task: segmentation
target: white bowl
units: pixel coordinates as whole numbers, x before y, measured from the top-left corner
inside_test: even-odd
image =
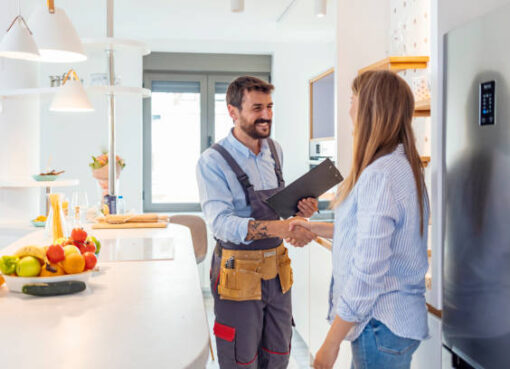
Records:
[[[3,275],[4,279],[9,291],[14,292],[22,292],[22,287],[27,284],[38,283],[58,282],[63,281],[81,281],[86,283],[92,274],[92,270],[89,270],[84,272],[75,274],[67,274],[58,276],[50,277],[21,277],[15,276]]]

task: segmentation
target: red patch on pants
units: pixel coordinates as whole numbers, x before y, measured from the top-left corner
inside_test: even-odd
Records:
[[[231,327],[221,324],[216,321],[213,328],[213,331],[215,336],[224,340],[231,342],[234,340],[235,336],[235,328]]]

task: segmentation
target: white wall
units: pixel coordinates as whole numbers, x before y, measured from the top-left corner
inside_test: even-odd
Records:
[[[101,94],[88,94],[96,111],[89,113],[71,113],[49,112],[50,97],[41,100],[41,169],[46,168],[51,155],[51,167],[60,170],[66,170],[65,177],[80,179],[79,189],[87,192],[91,206],[99,202],[101,193],[97,182],[92,176],[91,169],[88,165],[92,155],[96,156],[108,148],[108,125],[106,97]],[[141,96],[116,96],[116,147],[117,153],[126,161],[126,167],[121,171],[118,193],[125,196],[127,209],[142,210],[142,102]],[[40,86],[49,86],[49,75],[59,75],[73,66],[86,86],[90,84],[90,73],[106,73],[106,55],[102,52],[87,50],[88,60],[75,65],[45,64],[41,66]],[[124,51],[115,53],[115,71],[123,86],[142,86],[142,56],[133,52]],[[79,188],[63,188],[57,190],[69,196]]]
[[[274,137],[282,146],[284,154],[284,176],[287,181],[291,181],[302,175],[308,170],[309,146],[309,80],[335,65],[335,43],[308,43],[282,44],[275,46],[273,53],[273,64],[272,81],[275,86],[273,97],[275,103],[274,128]]]
[[[352,156],[352,124],[348,113],[350,105],[351,89],[351,83],[357,74],[359,69],[387,56],[388,50],[388,34],[390,27],[390,0],[360,0],[356,1],[344,0],[339,0],[337,13],[338,17],[337,24],[337,63],[336,67],[337,73],[337,92],[338,100],[337,113],[338,165],[341,172],[345,175],[350,171]]]
[[[12,181],[18,178],[25,179],[38,172],[39,150],[39,98],[35,96],[29,97],[11,97],[2,99],[3,110],[0,114],[0,137],[2,141],[0,148],[0,182],[3,180]],[[11,222],[16,219],[23,221],[29,226],[29,220],[38,216],[39,189],[15,188],[0,188],[0,223]],[[0,58],[0,90],[37,87],[38,75],[38,63]],[[13,2],[0,2],[0,38],[3,37],[4,32],[17,13],[17,8]]]

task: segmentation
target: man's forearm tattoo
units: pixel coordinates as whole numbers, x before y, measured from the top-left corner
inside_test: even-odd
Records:
[[[270,238],[268,231],[267,223],[264,221],[255,221],[253,220],[248,223],[248,233],[246,239],[247,241],[261,239]]]

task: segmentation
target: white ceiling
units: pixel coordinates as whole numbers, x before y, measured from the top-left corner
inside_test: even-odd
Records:
[[[233,14],[230,10],[230,0],[115,0],[114,6],[115,18],[114,30],[116,37],[144,40],[152,44],[163,44],[167,41],[186,42],[222,41],[229,42],[295,42],[299,41],[312,42],[331,42],[335,39],[336,0],[328,0],[328,13],[326,17],[318,18],[314,15],[314,0],[297,0],[281,20],[276,21],[293,0],[245,0],[245,12]],[[106,21],[106,0],[55,0],[56,6],[64,8],[67,12],[81,37],[105,37]],[[42,0],[21,0],[22,13],[27,18],[36,6],[47,3]],[[14,15],[17,11],[17,0],[0,0],[7,3],[8,11]]]

